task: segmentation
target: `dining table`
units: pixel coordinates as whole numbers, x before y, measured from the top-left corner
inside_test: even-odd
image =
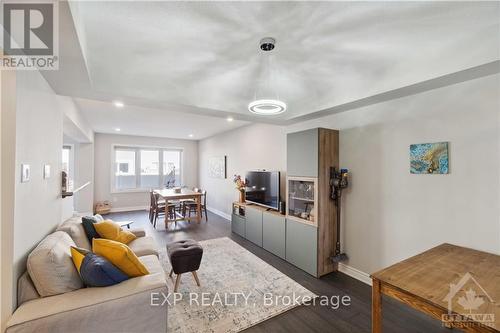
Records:
[[[201,213],[201,200],[202,194],[201,192],[197,192],[187,188],[168,188],[155,190],[153,191],[160,196],[165,202],[166,207],[168,207],[169,203],[173,203],[174,201],[193,200],[196,204],[196,216],[191,217],[176,211],[172,219],[166,211],[165,215],[165,228],[168,228],[168,222],[176,222],[180,220],[190,221],[194,220],[198,223],[200,223],[202,218]]]

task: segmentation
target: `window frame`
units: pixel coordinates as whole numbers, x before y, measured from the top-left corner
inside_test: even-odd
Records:
[[[111,170],[110,193],[114,194],[119,193],[140,193],[149,192],[150,187],[141,187],[140,183],[141,179],[141,150],[157,151],[159,156],[159,163],[158,188],[162,188],[164,185],[163,160],[164,156],[163,151],[176,151],[180,153],[179,167],[180,177],[180,184],[176,185],[181,187],[184,182],[184,168],[183,170],[184,162],[184,149],[179,147],[150,146],[144,145],[136,145],[112,144],[111,149]],[[116,187],[116,150],[127,150],[135,152],[135,166],[136,188],[120,189]]]

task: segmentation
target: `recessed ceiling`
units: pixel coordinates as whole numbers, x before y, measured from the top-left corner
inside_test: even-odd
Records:
[[[164,2],[78,1],[69,3],[76,34],[62,33],[62,48],[73,43],[80,48],[86,75],[74,76],[75,66],[62,66],[58,73],[48,73],[49,81],[57,92],[71,96],[109,102],[118,99],[150,111],[153,128],[164,119],[155,117],[179,116],[179,122],[186,124],[181,118],[199,114],[205,118],[188,119],[201,124],[213,117],[227,127],[225,118],[230,115],[236,119],[231,125],[238,125],[238,120],[260,121],[269,119],[251,114],[247,107],[268,77],[264,56],[259,48],[259,40],[267,35],[277,39],[276,47],[271,53],[271,83],[279,98],[287,104],[287,111],[271,118],[272,122],[285,124],[290,120],[389,91],[499,60],[500,3],[496,2]],[[100,131],[107,127],[96,108],[87,107],[88,102],[78,104]],[[88,86],[83,87],[73,81],[88,79]],[[123,133],[128,126],[120,125]]]
[[[219,133],[237,128],[249,123],[236,120],[229,122],[225,119],[215,117],[205,116],[166,110],[125,105],[123,108],[117,108],[111,103],[87,99],[75,98],[75,102],[79,109],[83,111],[90,124],[96,132],[101,133],[125,134],[130,135],[173,138],[199,140]]]

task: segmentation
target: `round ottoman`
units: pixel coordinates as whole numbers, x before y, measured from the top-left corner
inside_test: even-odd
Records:
[[[198,286],[201,286],[196,271],[199,269],[203,253],[203,249],[199,243],[190,239],[173,242],[167,245],[167,252],[172,268],[169,275],[170,278],[174,272],[177,275],[175,283],[174,292],[177,292],[181,276],[184,273],[191,272]]]

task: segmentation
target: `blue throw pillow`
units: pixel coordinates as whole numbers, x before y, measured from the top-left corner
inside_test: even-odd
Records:
[[[93,225],[95,223],[103,221],[103,219],[101,215],[97,214],[93,216],[88,216],[82,217],[82,223],[85,233],[87,237],[91,244],[93,238],[101,238],[100,236]]]
[[[105,258],[93,253],[87,253],[82,261],[79,272],[83,282],[88,287],[102,287],[114,285],[126,280],[130,278],[129,277]]]

